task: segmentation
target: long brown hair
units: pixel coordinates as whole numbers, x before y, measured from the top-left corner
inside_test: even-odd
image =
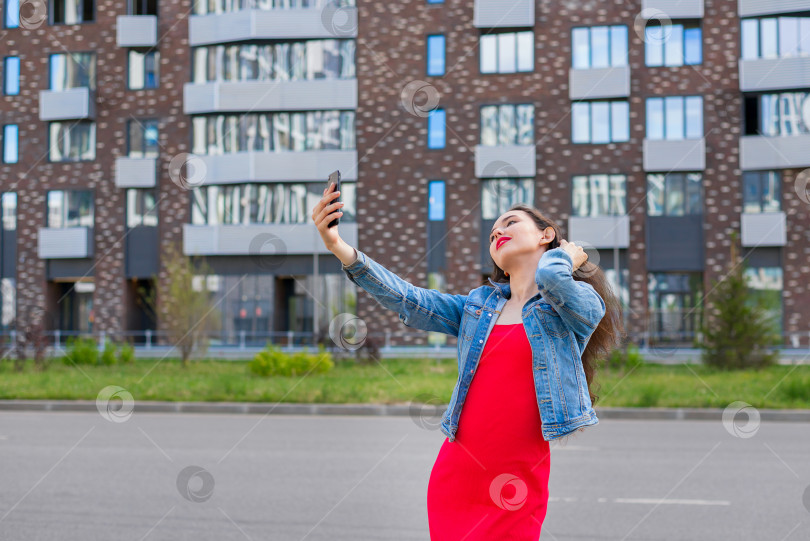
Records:
[[[586,260],[573,275],[574,279],[590,284],[605,302],[606,313],[591,336],[582,356],[582,362],[592,404],[596,404],[599,397],[595,392],[600,386],[595,380],[596,373],[599,361],[606,359],[614,348],[618,346],[626,335],[623,321],[622,304],[614,293],[602,269],[596,264]],[[555,237],[547,246],[547,250],[559,247],[561,235],[559,226],[541,213],[538,209],[522,204],[515,204],[508,211],[517,210],[528,214],[534,221],[539,230],[543,231],[546,227],[552,227],[555,232]],[[497,283],[510,283],[502,268],[493,262],[494,269],[490,278]]]

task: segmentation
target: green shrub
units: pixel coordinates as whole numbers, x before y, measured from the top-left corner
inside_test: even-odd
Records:
[[[624,349],[619,348],[612,350],[607,363],[608,367],[618,369],[632,369],[645,363],[644,358],[641,354],[637,345],[633,343],[628,343]]]
[[[116,355],[116,348],[114,343],[110,340],[106,340],[103,351],[101,352],[100,359],[101,364],[109,366],[117,363]]]
[[[98,348],[94,339],[90,337],[83,338],[77,337],[69,337],[66,344],[66,354],[62,359],[65,364],[85,365],[98,363]]]
[[[270,376],[295,376],[310,373],[326,373],[335,366],[330,355],[323,346],[319,345],[317,354],[306,351],[296,353],[292,355],[282,352],[280,348],[269,343],[266,347],[256,355],[249,365],[250,372],[256,375],[265,377]]]
[[[127,343],[122,343],[120,347],[119,354],[119,362],[126,364],[130,364],[134,363],[135,359],[135,353],[134,348],[131,344]]]

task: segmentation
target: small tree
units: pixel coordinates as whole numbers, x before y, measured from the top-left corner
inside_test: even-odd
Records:
[[[208,277],[212,272],[204,262],[197,262],[183,255],[177,245],[172,245],[163,256],[165,263],[165,279],[156,279],[156,289],[144,294],[144,302],[155,314],[159,314],[159,327],[167,332],[170,341],[180,352],[182,365],[186,367],[193,353],[204,354],[208,346],[208,334],[220,330],[220,312],[212,303],[211,293],[208,289]]]
[[[769,346],[779,344],[779,335],[775,333],[767,311],[756,297],[752,296],[745,277],[745,262],[738,257],[737,236],[735,231],[732,235],[731,255],[727,274],[720,280],[713,283],[711,293],[707,295],[706,312],[702,326],[703,341],[701,345],[703,362],[711,366],[724,369],[751,368],[761,368],[775,363],[778,352],[769,350]]]

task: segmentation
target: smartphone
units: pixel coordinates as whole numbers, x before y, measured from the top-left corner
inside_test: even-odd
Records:
[[[334,191],[339,191],[341,184],[341,177],[338,169],[329,175],[327,187],[329,187],[333,182],[335,185]],[[327,225],[331,228],[338,225],[340,220],[339,216]],[[337,202],[340,202],[342,196],[338,196],[338,198],[331,200],[330,204]]]

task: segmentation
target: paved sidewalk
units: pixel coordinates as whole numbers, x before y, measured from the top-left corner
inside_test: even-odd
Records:
[[[140,412],[247,414],[312,415],[348,415],[393,416],[425,415],[424,408],[431,408],[440,415],[447,404],[326,404],[231,402],[181,402],[135,401],[134,410]],[[595,407],[598,417],[605,419],[722,420],[724,409],[718,408],[641,408]],[[97,411],[97,401],[81,400],[0,400],[0,411]],[[768,409],[757,409],[762,421],[810,422],[810,410]]]

